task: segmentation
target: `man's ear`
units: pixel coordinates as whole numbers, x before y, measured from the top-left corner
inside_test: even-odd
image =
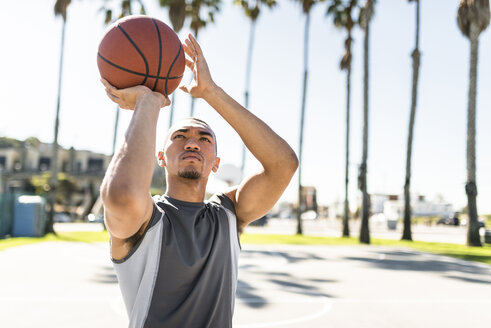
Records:
[[[220,162],[220,158],[218,157],[216,157],[215,163],[213,167],[212,166],[212,170],[215,174],[216,173],[219,167]]]
[[[158,160],[158,164],[160,167],[164,167],[166,166],[165,159],[163,151],[159,151],[157,156]]]

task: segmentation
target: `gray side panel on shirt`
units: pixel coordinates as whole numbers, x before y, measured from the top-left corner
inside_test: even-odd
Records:
[[[119,284],[129,318],[129,328],[141,328],[145,321],[151,302],[152,293],[157,275],[159,264],[162,239],[162,218],[157,220],[153,217],[151,228],[147,230],[137,246],[135,245],[128,257],[121,261],[113,261]],[[163,214],[158,211],[154,211],[154,216],[159,215],[161,217]]]

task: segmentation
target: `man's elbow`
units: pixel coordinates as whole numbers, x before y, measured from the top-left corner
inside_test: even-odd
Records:
[[[287,157],[284,161],[283,160],[281,165],[289,172],[290,172],[292,176],[295,173],[299,166],[299,160],[297,156],[293,150],[291,150],[287,156]]]

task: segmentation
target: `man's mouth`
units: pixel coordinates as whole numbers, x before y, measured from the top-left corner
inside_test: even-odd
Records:
[[[184,160],[192,160],[201,161],[201,156],[195,153],[188,153],[182,156],[183,161]]]

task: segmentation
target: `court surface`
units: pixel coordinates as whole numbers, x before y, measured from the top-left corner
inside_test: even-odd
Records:
[[[234,328],[277,327],[445,327],[488,326],[491,321],[491,266],[402,249],[368,246],[267,246],[243,245],[239,266],[239,279],[234,320]],[[127,320],[118,285],[109,257],[108,245],[104,243],[87,244],[83,243],[48,242],[12,248],[0,252],[0,326],[5,327],[126,327]]]

